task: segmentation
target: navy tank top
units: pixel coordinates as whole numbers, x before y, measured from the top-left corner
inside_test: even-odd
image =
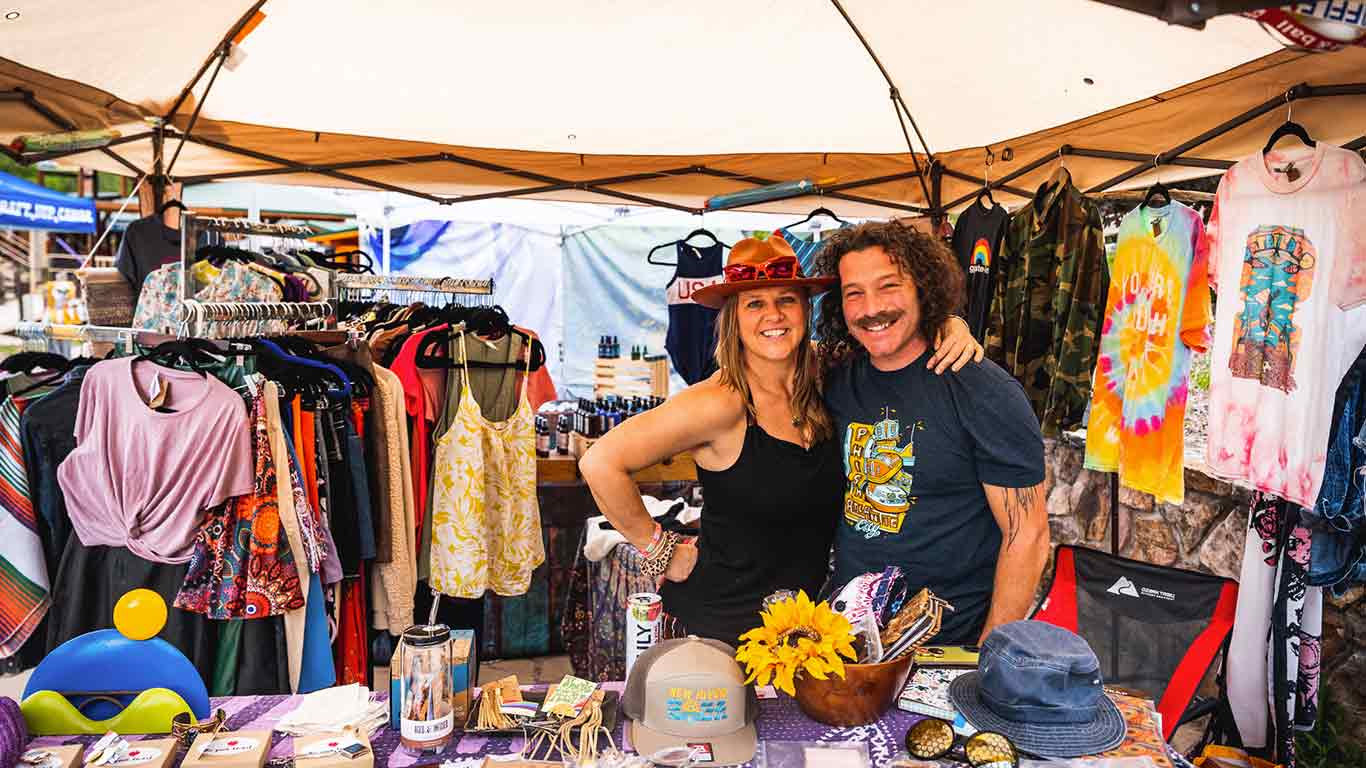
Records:
[[[717,370],[714,354],[715,346],[715,322],[718,311],[695,303],[691,297],[694,291],[722,280],[722,246],[718,243],[703,248],[680,242],[677,246],[676,271],[666,288],[669,316],[669,323],[666,338],[666,347],[674,368],[687,384],[691,385],[708,377]]]

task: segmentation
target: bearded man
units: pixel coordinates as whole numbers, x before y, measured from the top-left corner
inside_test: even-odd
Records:
[[[908,226],[892,223],[868,223],[838,232],[821,248],[816,272],[839,278],[839,285],[822,299],[818,346],[825,369],[824,399],[843,447],[844,467],[848,482],[835,541],[835,569],[831,582],[835,589],[858,575],[896,565],[906,573],[910,595],[925,587],[954,605],[935,640],[944,644],[978,644],[997,626],[1024,618],[1032,603],[1049,551],[1049,530],[1044,501],[1044,450],[1039,426],[1021,385],[1000,367],[988,361],[969,364],[958,371],[936,376],[928,340],[963,301],[963,274],[945,244]]]

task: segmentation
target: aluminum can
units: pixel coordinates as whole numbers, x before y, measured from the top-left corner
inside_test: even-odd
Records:
[[[627,609],[626,656],[626,666],[627,678],[637,658],[661,639],[663,610],[661,595],[654,593],[643,592],[629,595]]]

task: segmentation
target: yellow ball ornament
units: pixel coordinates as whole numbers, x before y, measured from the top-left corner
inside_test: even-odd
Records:
[[[133,640],[145,640],[156,636],[164,626],[167,618],[167,607],[163,598],[155,591],[144,588],[127,591],[117,602],[114,609],[113,618],[115,626],[122,635]]]

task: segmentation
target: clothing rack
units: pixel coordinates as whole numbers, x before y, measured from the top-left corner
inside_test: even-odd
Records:
[[[217,324],[250,323],[273,320],[281,320],[315,322],[328,319],[333,313],[332,304],[325,302],[277,302],[259,303],[237,302],[205,302],[189,299],[182,302],[182,321],[188,329],[193,329],[198,337],[215,338],[213,333],[205,334],[205,327]],[[253,331],[230,335],[259,335]]]
[[[373,300],[381,292],[390,295],[395,293],[404,294],[396,303],[411,303],[416,300],[438,305],[452,303],[452,296],[472,296],[481,297],[481,303],[491,302],[494,291],[494,281],[490,279],[471,279],[447,277],[434,278],[397,275],[360,275],[340,274],[334,280],[334,294],[337,301]]]
[[[201,232],[271,237],[304,240],[316,234],[311,227],[284,223],[265,223],[235,218],[197,216],[191,211],[185,211],[181,218],[180,266],[180,298],[181,336],[203,337],[205,324],[275,320],[319,320],[332,316],[332,305],[327,302],[272,302],[252,303],[220,302],[199,302],[191,298],[193,289],[190,265],[193,250]]]
[[[34,340],[86,342],[112,342],[120,345],[126,351],[131,350],[132,344],[149,337],[165,338],[158,334],[125,327],[87,325],[59,324],[41,322],[23,321],[16,325],[14,335],[24,341]]]

